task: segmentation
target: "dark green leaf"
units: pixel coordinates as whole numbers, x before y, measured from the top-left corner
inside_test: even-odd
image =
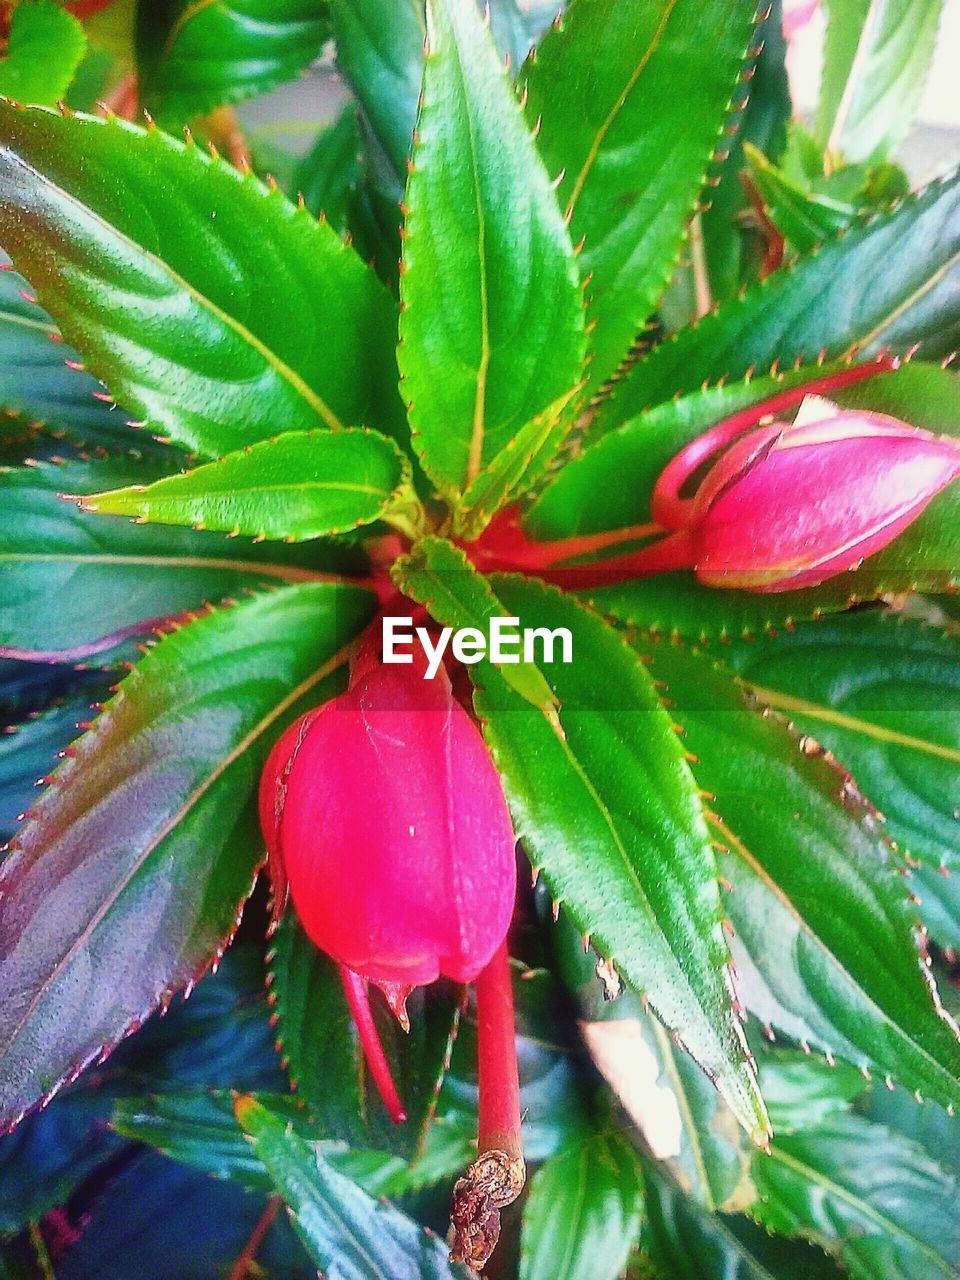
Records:
[[[374,1201],[357,1184],[335,1171],[320,1155],[287,1130],[285,1121],[248,1096],[237,1099],[236,1113],[255,1150],[290,1209],[294,1224],[314,1262],[328,1280],[446,1280],[467,1275],[464,1270],[450,1263],[443,1242],[384,1201]]]
[[[903,884],[887,861],[877,826],[847,776],[808,741],[804,751],[786,726],[773,717],[757,715],[730,675],[704,657],[664,644],[642,647],[684,733],[684,743],[696,758],[693,768],[699,786],[709,794],[720,869],[732,887],[724,902],[737,934],[733,948],[746,1002],[759,1016],[794,1037],[893,1077],[946,1105],[960,1100],[960,1051],[955,1024],[944,1014],[916,946],[915,921]]]
[[[330,12],[336,45],[338,65],[348,80],[363,109],[365,121],[391,175],[397,199],[402,192],[407,158],[411,147],[422,77],[423,47],[426,31],[422,0],[330,0]],[[384,176],[383,186],[391,186]]]
[[[159,119],[177,126],[216,107],[254,96],[294,77],[319,54],[328,30],[326,0],[200,0],[144,0],[138,5],[137,42],[143,104]]]
[[[955,281],[960,277],[960,174],[934,184],[890,211],[822,246],[819,251],[771,274],[764,281],[664,344],[636,365],[597,414],[600,428],[620,424],[648,407],[722,377],[739,379],[752,367],[764,371],[775,361],[791,366],[797,359],[813,360],[822,350],[829,359],[857,351],[870,354],[886,348],[900,353],[921,342],[924,357],[932,360],[952,352],[960,335],[960,305]]]
[[[443,983],[415,991],[407,1004],[412,1030],[405,1036],[375,991],[372,998],[377,1025],[408,1120],[397,1127],[389,1119],[366,1070],[355,1027],[349,1014],[336,964],[312,943],[290,911],[275,934],[275,953],[271,958],[271,996],[276,1002],[278,1040],[292,1083],[317,1122],[320,1135],[347,1140],[353,1146],[399,1151],[410,1159],[422,1142],[436,1103],[436,1092],[448,1061],[451,1038],[456,1035],[459,1013],[457,990]]]
[[[775,640],[764,637],[726,650],[724,656],[762,703],[773,707],[836,756],[852,774],[858,786],[884,814],[886,835],[914,856],[960,871],[960,822],[951,796],[960,759],[960,648],[956,639],[917,622],[886,612],[859,612],[799,626]]]
[[[551,175],[562,175],[557,194],[570,222],[574,243],[584,240],[581,262],[597,327],[591,338],[590,380],[596,388],[617,370],[668,284],[731,98],[735,92],[755,20],[755,4],[746,0],[706,6],[696,0],[657,0],[644,4],[610,4],[608,0],[572,0],[560,26],[548,33],[522,75],[530,124],[543,118],[537,144]]]
[[[764,204],[767,214],[793,250],[803,253],[811,251],[815,246],[846,228],[854,219],[857,210],[823,196],[811,196],[796,186],[757,149],[747,146],[745,153],[750,165],[750,178]]]
[[[430,9],[430,54],[426,61],[417,145],[405,199],[409,210],[404,236],[400,362],[413,436],[426,471],[443,492],[456,499],[530,421],[569,395],[581,375],[584,344],[583,308],[576,263],[566,226],[489,35],[474,5],[435,0]]]
[[[315,216],[323,216],[340,233],[346,228],[349,207],[353,191],[360,174],[360,137],[356,103],[350,102],[336,120],[322,131],[308,154],[301,159],[296,168],[293,179],[294,190],[301,195],[308,210]]]
[[[45,465],[0,471],[0,485],[5,515],[0,532],[0,647],[24,655],[53,653],[63,660],[108,661],[131,631],[148,637],[155,622],[242,593],[246,588],[309,580],[315,572],[304,567],[303,549],[278,547],[173,528],[142,528],[124,520],[86,514],[56,496],[61,491],[84,492],[107,483],[149,482],[157,477],[157,465],[113,460],[108,464]],[[350,564],[324,550],[319,559],[321,565]]]
[[[786,1131],[814,1128],[835,1113],[846,1110],[849,1103],[869,1089],[869,1082],[857,1068],[848,1063],[831,1064],[796,1050],[768,1050],[759,1057],[760,1084],[776,1136]]]
[[[783,34],[781,0],[775,0],[758,34],[763,42],[749,85],[749,100],[738,120],[733,145],[718,173],[719,181],[708,194],[709,206],[700,216],[704,261],[712,299],[721,300],[733,296],[743,281],[756,277],[759,253],[744,233],[741,221],[748,206],[740,176],[744,163],[744,147],[750,143],[772,159],[777,159],[783,151],[787,125],[793,112],[786,63],[787,44]]]
[[[934,53],[943,0],[830,0],[816,127],[817,140],[823,148],[856,161],[876,160],[888,157],[906,137],[919,104]]]
[[[0,837],[8,839],[17,820],[38,795],[37,785],[58,763],[57,757],[77,736],[79,722],[92,719],[91,700],[103,690],[90,688],[86,695],[70,699],[60,705],[35,713],[18,724],[7,726],[0,734]]]
[[[573,662],[544,668],[560,707],[561,731],[509,689],[490,664],[470,669],[477,686],[475,701],[521,837],[535,865],[542,868],[554,897],[564,903],[580,931],[592,935],[601,954],[611,958],[714,1079],[744,1126],[758,1138],[765,1132],[765,1117],[730,1002],[716,873],[697,793],[684,754],[645,669],[621,637],[595,615],[550,588],[509,577],[493,578],[496,597],[527,627],[567,628],[573,636]]]
[[[950,1114],[931,1102],[919,1102],[906,1090],[898,1087],[894,1089],[874,1088],[869,1098],[861,1105],[861,1109],[870,1119],[897,1131],[922,1147],[928,1155],[956,1177],[960,1177],[960,1117]]]
[[[642,1176],[637,1154],[621,1136],[610,1130],[595,1134],[546,1162],[534,1176],[524,1208],[521,1241],[520,1280],[614,1280],[620,1276],[639,1235],[642,1209]]]
[[[234,1094],[226,1090],[181,1090],[145,1097],[121,1097],[115,1104],[110,1122],[113,1129],[129,1139],[156,1147],[172,1158],[221,1179],[229,1179],[254,1190],[273,1191],[273,1181],[245,1138],[234,1113]],[[261,1093],[253,1096],[305,1141],[310,1143],[334,1168],[354,1180],[371,1195],[379,1195],[406,1178],[406,1165],[399,1157],[379,1152],[355,1151],[336,1141],[317,1142],[315,1130],[302,1103],[290,1095]]]
[[[155,130],[147,132],[124,122],[0,106],[0,237],[88,366],[137,415],[177,442],[214,457],[285,430],[308,430],[317,426],[368,425],[395,434],[403,429],[394,358],[396,308],[373,274],[331,229],[226,163]]]
[[[347,644],[369,612],[371,596],[357,589],[312,583],[268,594],[207,617],[166,637],[131,672],[88,732],[75,744],[17,836],[13,851],[0,868],[0,1067],[0,1124],[11,1125],[94,1058],[108,1051],[132,1027],[210,964],[236,927],[238,908],[248,893],[263,852],[249,803],[273,726],[345,660]],[[91,974],[110,974],[110,981],[93,989]]]
[[[229,1183],[219,1181],[148,1151],[128,1163],[99,1195],[86,1199],[82,1230],[56,1263],[56,1280],[130,1280],[131,1275],[143,1280],[201,1280],[229,1276],[268,1209],[267,1199]],[[293,1233],[284,1215],[277,1215],[258,1248],[253,1265],[272,1280],[315,1280],[316,1272]]]
[[[85,511],[136,517],[139,522],[186,525],[265,539],[297,541],[341,533],[378,520],[401,521],[403,505],[417,502],[411,490],[411,464],[391,440],[373,431],[359,428],[336,431],[289,432],[229,454],[216,462],[142,486],[136,486],[85,496],[80,504]]]
[[[816,1129],[778,1137],[768,1155],[754,1158],[752,1173],[759,1197],[751,1212],[769,1229],[786,1234],[800,1234],[838,1250],[851,1274],[862,1280],[927,1280],[931,1277],[955,1278],[960,1264],[960,1227],[955,1216],[960,1185],[918,1147],[884,1128],[853,1115],[834,1115]]]
[[[94,397],[102,389],[97,381],[73,365],[79,365],[79,355],[61,341],[55,325],[38,306],[25,300],[23,293],[31,296],[27,282],[11,270],[0,271],[0,405],[84,445],[103,445],[155,449],[152,438],[127,426],[125,412]]]
[[[86,38],[80,22],[52,0],[24,0],[12,13],[5,58],[0,63],[0,94],[21,103],[52,105],[65,97],[70,84],[86,50]]]
[[[801,1242],[773,1239],[764,1231],[739,1215],[710,1215],[697,1202],[684,1196],[677,1186],[651,1163],[645,1165],[648,1221],[644,1242],[656,1264],[663,1268],[664,1280],[801,1280],[841,1280],[841,1271],[824,1253]]]

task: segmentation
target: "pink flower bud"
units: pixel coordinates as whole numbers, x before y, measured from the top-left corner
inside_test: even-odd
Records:
[[[442,669],[432,681],[423,678],[426,658],[418,647],[413,665],[381,666],[372,633],[359,646],[347,692],[299,719],[278,741],[264,770],[260,795],[261,818],[280,909],[286,880],[304,930],[320,948],[354,972],[388,990],[400,1006],[408,989],[445,975],[459,982],[471,982],[490,960],[505,937],[513,909],[516,885],[515,839],[501,784],[477,726],[453,695],[448,675]]]
[[[820,0],[784,0],[782,19],[783,33],[788,40],[809,24],[819,6]]]
[[[824,414],[792,426],[776,423],[744,434],[714,463],[691,501],[686,518],[691,560],[699,580],[708,585],[775,591],[815,585],[836,574],[857,567],[862,560],[886,546],[920,514],[935,495],[960,474],[960,441],[932,434],[883,415],[838,409],[827,401],[817,401],[816,412]]]
[[[859,564],[892,542],[960,472],[960,439],[936,435],[879,413],[842,409],[827,399],[807,395],[795,422],[756,426],[759,406],[720,423],[689,443],[660,473],[650,502],[654,524],[604,534],[607,546],[656,531],[669,535],[636,550],[591,563],[563,564],[560,559],[590,552],[587,538],[554,543],[508,543],[513,556],[521,549],[526,570],[568,588],[590,588],[689,567],[708,586],[775,592],[816,585]],[[486,558],[498,553],[510,530],[498,530]],[[679,496],[696,474],[703,476],[692,497]]]

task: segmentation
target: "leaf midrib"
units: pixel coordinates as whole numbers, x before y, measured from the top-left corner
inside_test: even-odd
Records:
[[[308,385],[302,376],[283,360],[245,325],[230,315],[189,282],[160,257],[146,248],[87,205],[29,164],[10,147],[2,147],[14,165],[32,174],[41,187],[57,193],[66,203],[97,224],[111,236],[159,269],[169,280],[252,348],[279,377],[332,429],[345,429],[345,425],[321,396]]]
[[[946,1261],[931,1247],[884,1214],[826,1175],[793,1156],[789,1155],[774,1143],[769,1150],[769,1157],[791,1169],[819,1187],[842,1200],[880,1227],[885,1234],[899,1238],[916,1248],[935,1264],[942,1274],[951,1275],[952,1271]],[[862,1236],[853,1235],[840,1237],[840,1244],[855,1243]]]
[[[747,864],[798,924],[801,931],[829,960],[833,962],[858,994],[875,1012],[883,1023],[893,1030],[896,1039],[907,1044],[934,1068],[936,1074],[941,1077],[945,1076],[955,1085],[952,1075],[928,1050],[896,1023],[892,1017],[878,1005],[874,999],[853,976],[835,953],[813,929],[794,904],[792,900],[750,851],[742,840],[716,814],[708,814],[708,820],[715,828],[722,838]],[[866,1055],[866,1051],[860,1048],[860,1052]]]
[[[78,953],[109,914],[122,894],[129,886],[158,847],[186,817],[213,785],[290,706],[349,659],[353,641],[343,647],[274,706],[271,712],[261,718],[235,746],[191,792],[184,802],[144,847],[124,876],[116,883],[93,916],[65,953],[46,975],[14,1028],[9,1034],[2,1051],[3,1056],[9,1051],[54,983],[75,959]]]
[[[678,0],[668,0],[667,6],[651,41],[628,80],[626,85],[603,122],[597,130],[584,162],[574,182],[565,212],[566,221],[570,221],[590,172],[596,160],[608,132],[660,43],[664,32]]]
[[[814,718],[841,728],[845,728],[871,738],[925,753],[960,764],[960,749],[918,738],[842,712],[833,707],[813,702],[746,681],[747,687],[759,700],[777,709]]]
[[[0,563],[62,563],[120,565],[141,565],[159,568],[186,569],[207,569],[226,570],[267,577],[273,577],[292,583],[320,581],[343,582],[344,576],[274,563],[203,557],[145,555],[125,555],[113,553],[70,554],[0,552]]]

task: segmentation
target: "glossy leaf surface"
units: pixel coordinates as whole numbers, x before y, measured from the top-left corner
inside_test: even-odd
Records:
[[[286,433],[185,473],[164,477],[145,487],[136,486],[83,497],[82,509],[100,513],[135,517],[141,522],[196,526],[254,537],[297,541],[341,533],[392,515],[412,483],[410,464],[392,441],[378,433],[359,429]]]
[[[493,577],[494,593],[526,626],[567,627],[573,634],[574,662],[544,668],[560,707],[561,732],[510,690],[489,664],[473,669],[475,703],[512,809],[517,830],[534,864],[543,870],[553,896],[564,904],[581,932],[592,935],[600,953],[611,958],[716,1081],[743,1125],[757,1137],[764,1132],[765,1119],[730,1003],[716,873],[696,790],[683,751],[644,668],[622,638],[594,615],[554,591],[516,578]]]
[[[960,1263],[960,1234],[955,1213],[959,1185],[918,1147],[878,1125],[852,1115],[836,1115],[814,1130],[777,1138],[768,1157],[754,1160],[752,1172],[759,1198],[752,1212],[762,1224],[783,1234],[803,1234],[839,1251],[849,1272],[860,1280],[918,1280],[922,1277],[955,1277]]]
[[[11,16],[9,35],[4,57],[0,62],[0,95],[22,103],[52,105],[65,97],[73,77],[85,54],[87,41],[82,26],[76,18],[51,0],[28,0],[17,6]]]
[[[883,612],[845,614],[819,623],[800,624],[792,633],[731,648],[724,656],[762,702],[773,707],[835,755],[852,774],[860,788],[884,813],[886,834],[913,857],[960,871],[960,823],[951,797],[960,757],[960,683],[957,640],[920,623]]]
[[[524,1209],[521,1243],[520,1280],[615,1280],[621,1274],[639,1234],[642,1209],[642,1177],[638,1156],[626,1141],[614,1132],[600,1132],[546,1162],[535,1174]]]
[[[233,930],[263,852],[247,806],[273,728],[290,708],[345,658],[345,646],[370,609],[368,593],[318,583],[265,595],[202,619],[167,637],[133,669],[87,733],[78,741],[17,836],[13,851],[3,864],[0,933],[2,1057],[0,1064],[0,1122],[10,1125],[100,1054],[216,959]],[[112,981],[94,986],[93,975],[108,972]]]
[[[329,1280],[452,1280],[453,1276],[465,1278],[468,1273],[450,1263],[444,1243],[385,1201],[376,1202],[352,1181],[337,1172],[318,1154],[287,1130],[285,1121],[249,1096],[237,1098],[236,1113],[255,1150],[290,1209],[295,1227],[316,1265]]]
[[[394,305],[370,270],[333,230],[231,166],[156,130],[148,132],[121,122],[0,106],[0,234],[17,267],[29,277],[41,302],[114,395],[161,434],[212,457],[285,431],[361,424],[395,433],[402,425],[393,352],[396,319]]]
[[[442,492],[456,498],[525,425],[572,390],[580,378],[584,345],[582,300],[574,253],[551,187],[486,28],[474,6],[437,0],[430,6],[430,52],[425,65],[417,147],[405,197],[408,213],[404,234],[400,363],[413,437],[425,469]]]
[[[869,355],[885,349],[902,352],[921,342],[922,357],[932,360],[952,352],[960,332],[957,280],[960,276],[960,176],[954,175],[903,201],[897,208],[823,245],[819,251],[775,272],[689,329],[663,343],[631,370],[598,414],[598,423],[617,425],[648,407],[722,377],[738,379],[752,368],[765,372],[775,360],[787,367],[798,359],[814,361],[822,350],[829,359],[857,351]]]
[[[875,822],[847,776],[810,741],[802,751],[796,737],[776,718],[757,715],[730,676],[707,659],[669,645],[641,646],[684,733],[684,743],[698,759],[693,768],[698,784],[708,793],[720,869],[732,886],[724,901],[736,933],[733,948],[747,1005],[761,1018],[792,1036],[883,1074],[946,1104],[960,1100],[960,1047],[956,1025],[944,1014],[916,947],[915,916],[906,898],[907,887],[890,865]]]
[[[309,580],[314,571],[304,567],[303,552],[180,529],[141,528],[126,520],[83,513],[57,496],[61,492],[83,492],[109,481],[143,482],[156,478],[156,466],[114,460],[109,464],[47,464],[0,472],[0,486],[5,514],[0,533],[0,645],[21,655],[59,653],[64,660],[108,662],[133,627],[138,638],[147,637],[158,620],[239,594],[246,588]],[[328,552],[318,556],[319,565],[332,564]]]
[[[543,118],[537,143],[551,176],[562,175],[557,192],[575,243],[585,240],[580,259],[596,328],[591,338],[590,380],[596,388],[615,372],[653,311],[672,274],[689,220],[698,201],[705,173],[737,84],[755,21],[755,6],[748,0],[706,6],[693,0],[658,0],[644,5],[610,3],[606,0],[573,0],[558,27],[547,34],[521,79],[528,93],[527,117],[531,124]]]
[[[328,30],[324,0],[237,0],[196,3],[191,0],[152,0],[138,6],[137,39],[143,103],[157,118],[176,128],[192,117],[260,93],[294,77],[319,54]]]

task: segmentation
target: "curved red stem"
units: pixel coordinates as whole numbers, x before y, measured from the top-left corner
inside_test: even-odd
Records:
[[[339,969],[348,1005],[358,1032],[365,1060],[378,1091],[390,1116],[394,1123],[403,1123],[407,1118],[392,1078],[370,1007],[366,980],[354,971],[341,964]]]
[[[896,368],[897,362],[888,357],[867,364],[851,367],[779,393],[734,414],[690,442],[670,461],[658,477],[651,499],[651,515],[657,524],[668,530],[679,530],[688,523],[693,498],[679,498],[680,491],[686,481],[706,459],[764,418],[800,403],[806,396],[823,394],[858,382]]]

